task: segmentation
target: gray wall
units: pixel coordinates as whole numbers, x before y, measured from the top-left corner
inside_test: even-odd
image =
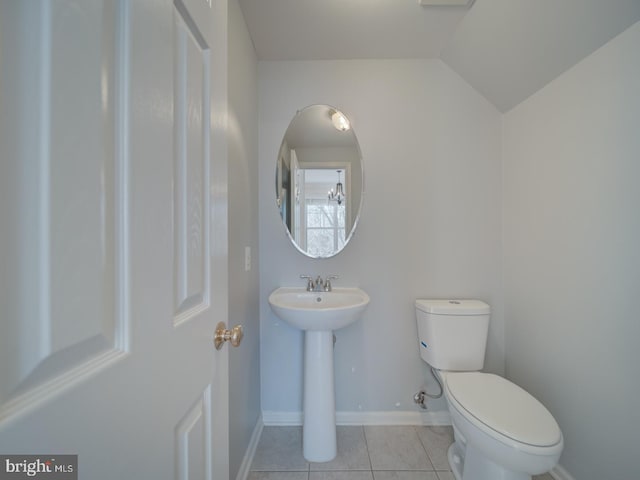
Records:
[[[376,60],[366,61],[259,62],[260,284],[262,407],[265,412],[301,412],[302,373],[302,334],[273,316],[266,298],[278,286],[304,286],[299,274],[340,274],[334,286],[359,286],[369,293],[372,300],[362,320],[337,332],[335,363],[337,411],[347,412],[416,412],[412,397],[427,378],[429,388],[436,388],[418,351],[413,301],[420,297],[470,297],[483,299],[494,306],[486,366],[489,371],[503,372],[503,325],[501,288],[501,118],[498,111],[440,60]],[[278,152],[284,133],[296,110],[313,103],[327,103],[341,109],[351,121],[361,147],[365,171],[365,199],[358,230],[344,251],[332,259],[315,260],[304,257],[289,243],[275,205],[274,174]],[[446,409],[441,399],[432,404],[434,411]]]
[[[229,394],[230,478],[235,478],[260,413],[259,316],[258,266],[259,262],[257,152],[258,129],[257,122],[257,64],[253,47],[237,0],[229,0],[229,192],[229,325],[240,324],[244,326],[245,336],[240,347],[230,349]],[[250,271],[245,271],[245,250],[247,246],[251,248],[252,264]]]
[[[640,24],[636,24],[504,116],[504,241],[506,344],[506,369],[508,377],[540,399],[556,417],[565,436],[566,446],[560,463],[577,479],[587,480],[639,478],[637,430],[640,426],[640,384],[638,342],[640,335],[638,304],[640,285]]]

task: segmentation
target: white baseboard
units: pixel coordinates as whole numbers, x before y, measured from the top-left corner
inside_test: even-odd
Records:
[[[258,444],[264,425],[264,424],[261,414],[258,418],[251,437],[237,475],[235,480],[246,480],[250,472],[250,469]]]
[[[303,424],[303,417],[302,412],[293,412],[271,411],[262,411],[262,418],[265,426],[299,426]]]
[[[432,426],[439,425],[450,425],[451,423],[449,412],[445,410],[443,411],[411,412],[403,411],[398,412],[394,411],[360,412],[340,411],[336,412],[336,421],[337,425],[428,425]],[[299,426],[303,424],[303,412],[262,411],[262,418],[265,426]]]
[[[355,412],[336,412],[336,423],[339,425],[450,425],[451,421],[450,416],[448,411],[437,411],[415,412],[401,411]]]
[[[568,473],[561,465],[557,465],[551,470],[550,475],[556,480],[575,480],[573,476]]]

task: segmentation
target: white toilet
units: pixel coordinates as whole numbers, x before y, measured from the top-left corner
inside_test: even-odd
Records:
[[[442,383],[452,420],[455,441],[448,450],[449,463],[456,480],[531,480],[531,476],[549,471],[558,461],[563,448],[563,436],[555,419],[542,404],[522,388],[499,376],[478,371],[483,367],[490,312],[489,304],[476,300],[416,300],[416,312],[421,358],[434,368]]]

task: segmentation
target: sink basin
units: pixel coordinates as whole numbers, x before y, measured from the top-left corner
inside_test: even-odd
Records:
[[[307,331],[311,330],[316,331],[335,330],[345,327],[358,320],[370,301],[368,294],[359,288],[335,288],[330,292],[309,292],[302,288],[289,288],[283,287],[275,290],[269,297],[269,302],[274,313],[280,318],[296,328]]]
[[[335,288],[330,292],[309,292],[302,288],[283,288],[276,289],[269,297],[269,304],[276,315],[291,325],[304,331],[303,452],[305,459],[311,462],[328,462],[336,457],[337,451],[334,368],[333,364],[334,330],[345,327],[358,320],[370,301],[368,294],[359,288]]]

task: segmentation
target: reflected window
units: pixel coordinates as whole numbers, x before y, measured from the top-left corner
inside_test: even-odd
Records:
[[[314,168],[301,168],[295,161],[294,166],[296,198],[294,207],[293,224],[293,236],[297,243],[310,255],[317,257],[324,257],[333,255],[342,249],[345,243],[347,219],[347,201],[343,200],[341,204],[328,199],[327,194],[330,189],[335,187],[335,180],[331,176],[336,174],[332,169]]]
[[[305,204],[306,230],[306,248],[308,253],[315,256],[329,256],[340,250],[344,246],[345,238],[345,202],[338,206],[337,202],[331,202],[324,198],[323,199],[307,198]]]

